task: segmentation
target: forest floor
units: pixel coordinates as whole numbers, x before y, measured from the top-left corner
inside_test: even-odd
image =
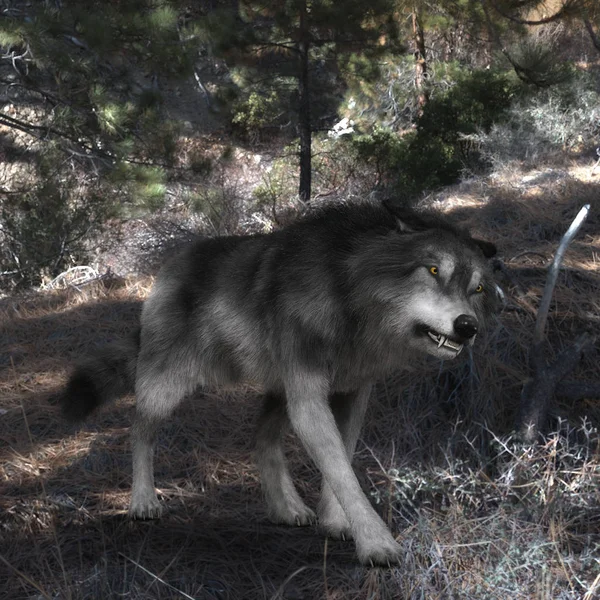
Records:
[[[137,241],[124,229],[128,253],[122,243],[99,247],[94,268],[102,274],[110,267],[112,274],[83,285],[67,285],[64,278],[49,289],[0,299],[0,598],[85,598],[306,599],[515,599],[590,600],[600,597],[600,405],[597,401],[557,398],[553,410],[553,429],[541,446],[519,446],[512,437],[522,386],[529,376],[528,359],[537,307],[557,243],[583,203],[592,204],[590,217],[569,249],[551,307],[548,336],[550,357],[554,357],[584,330],[598,330],[600,313],[600,174],[589,161],[522,171],[515,167],[448,188],[426,200],[499,247],[511,281],[502,281],[508,301],[498,320],[471,352],[448,364],[426,363],[377,385],[354,462],[364,488],[406,552],[400,569],[368,569],[357,564],[352,542],[327,541],[315,527],[287,528],[268,522],[253,457],[253,431],[259,409],[258,390],[202,392],[185,403],[160,433],[156,456],[156,484],[167,510],[159,522],[129,522],[126,517],[130,486],[129,427],[135,406],[131,397],[105,409],[79,429],[70,428],[47,399],[63,382],[74,359],[135,329],[141,303],[150,291],[157,264],[157,250],[180,242],[175,232],[192,230],[194,223],[156,220],[154,229],[145,222],[138,226],[154,233]],[[314,507],[318,498],[319,476],[291,434],[288,457],[301,495]],[[598,347],[587,353],[572,376],[573,380],[598,382]],[[247,155],[248,165],[261,162]]]

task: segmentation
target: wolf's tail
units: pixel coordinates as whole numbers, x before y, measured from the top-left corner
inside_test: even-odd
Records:
[[[63,415],[70,421],[75,422],[83,420],[101,405],[114,400],[134,390],[137,358],[140,345],[140,334],[139,329],[134,336],[117,343],[108,345],[91,357],[80,362],[72,373],[64,390],[53,399],[61,405]]]

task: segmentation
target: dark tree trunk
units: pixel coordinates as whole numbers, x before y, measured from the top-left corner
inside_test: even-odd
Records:
[[[584,24],[589,34],[593,44],[596,49],[600,52],[600,39],[594,30],[592,23],[588,19],[584,19]]]
[[[418,104],[420,113],[428,101],[429,95],[426,86],[427,70],[428,72],[426,53],[424,32],[421,20],[420,20],[417,8],[415,7],[412,14],[412,23],[414,47],[415,65],[415,85],[418,92]]]
[[[309,34],[307,26],[307,13],[306,2],[302,2],[300,13],[300,35],[298,48],[299,52],[299,120],[300,154],[300,170],[299,197],[302,202],[306,203],[310,201],[311,195],[311,122],[310,113],[308,55],[309,49]]]

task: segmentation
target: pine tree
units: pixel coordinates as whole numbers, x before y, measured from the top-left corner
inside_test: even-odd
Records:
[[[246,79],[260,80],[267,88],[276,89],[286,81],[292,81],[294,86],[293,107],[297,116],[300,173],[299,199],[307,203],[311,196],[311,142],[316,120],[313,109],[318,97],[324,90],[316,81],[324,82],[339,73],[339,62],[352,55],[375,56],[388,46],[396,44],[396,37],[393,20],[393,2],[389,0],[374,0],[366,5],[362,0],[347,0],[341,3],[330,0],[287,0],[277,3],[266,4],[257,0],[245,0],[222,7],[207,19],[203,28],[205,40],[211,44],[213,50],[226,58],[231,67],[243,67]]]
[[[157,206],[164,197],[165,170],[174,160],[174,125],[164,120],[161,95],[155,81],[164,76],[180,76],[190,74],[197,51],[197,43],[181,25],[177,3],[163,0],[124,0],[108,3],[96,0],[88,2],[25,3],[6,10],[0,20],[0,46],[5,59],[0,66],[0,91],[5,109],[0,110],[0,124],[6,133],[7,143],[17,133],[34,144],[32,152],[22,151],[25,143],[5,145],[13,160],[29,164],[30,174],[26,183],[0,188],[1,212],[0,276],[27,284],[37,280],[41,268],[51,276],[68,264],[69,256],[77,254],[77,243],[122,202]],[[27,231],[36,236],[34,240],[25,239]]]
[[[414,65],[415,71],[414,82],[417,93],[417,99],[420,115],[431,93],[429,83],[430,64],[433,59],[447,62],[463,56],[467,53],[471,55],[471,62],[475,62],[473,54],[482,52],[482,33],[485,29],[484,14],[480,5],[472,0],[396,0],[396,7],[398,22],[403,25],[405,36],[411,40],[411,49],[415,60]]]
[[[526,83],[542,88],[564,81],[568,76],[568,67],[560,63],[552,46],[533,42],[527,34],[531,29],[559,22],[565,22],[577,26],[583,24],[589,35],[594,47],[600,52],[600,39],[597,33],[600,22],[600,4],[595,0],[479,0],[486,17],[488,29],[495,43],[512,67],[519,78]],[[498,33],[498,28],[507,25],[513,30],[522,34],[517,47],[509,49],[506,37]]]

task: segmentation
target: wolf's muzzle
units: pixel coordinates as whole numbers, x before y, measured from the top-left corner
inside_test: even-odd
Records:
[[[478,333],[478,322],[476,318],[470,315],[465,314],[461,314],[454,320],[454,330],[459,337],[465,340],[470,339]]]

